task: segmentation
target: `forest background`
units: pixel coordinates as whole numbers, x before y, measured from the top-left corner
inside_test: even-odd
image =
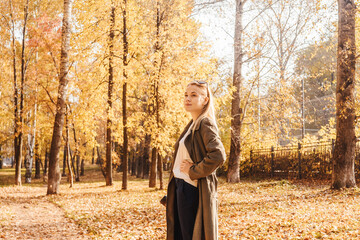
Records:
[[[107,159],[120,171],[134,163],[139,177],[150,178],[152,188],[156,182],[156,174],[162,172],[161,164],[170,162],[173,145],[189,118],[182,106],[183,93],[187,83],[193,80],[206,80],[210,85],[216,99],[217,118],[222,140],[228,153],[230,152],[232,96],[235,90],[232,85],[233,71],[234,23],[235,5],[233,1],[140,1],[79,1],[73,3],[71,13],[68,81],[66,100],[66,120],[61,141],[64,151],[59,154],[66,166],[66,156],[70,155],[75,179],[79,180],[81,163],[97,161],[101,165],[105,177],[109,177]],[[335,138],[335,97],[336,77],[337,1],[283,1],[250,1],[243,1],[242,58],[242,72],[240,92],[241,128],[240,166],[246,152],[254,148],[263,148],[300,142],[329,141]],[[14,138],[21,136],[23,145],[19,145],[21,159],[28,171],[27,181],[31,181],[32,166],[35,162],[36,177],[40,177],[40,167],[46,170],[56,112],[56,102],[61,72],[60,65],[62,35],[63,1],[51,0],[3,0],[0,4],[1,19],[0,24],[0,84],[0,141],[2,164],[17,155]],[[359,112],[359,100],[355,98],[355,110]],[[355,97],[360,84],[356,83]],[[122,159],[131,159],[130,165]],[[222,170],[227,171],[227,162]]]

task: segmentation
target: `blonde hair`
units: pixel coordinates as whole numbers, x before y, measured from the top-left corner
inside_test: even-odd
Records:
[[[206,105],[204,106],[203,110],[196,120],[195,121],[193,125],[193,129],[195,129],[195,127],[199,122],[202,116],[205,116],[211,119],[214,123],[217,130],[218,130],[215,113],[214,100],[213,96],[209,87],[209,85],[207,82],[201,81],[191,81],[187,86],[193,85],[198,87],[201,92],[202,95],[206,97],[208,97],[208,101]]]

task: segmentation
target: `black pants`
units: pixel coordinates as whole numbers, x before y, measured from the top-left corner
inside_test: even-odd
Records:
[[[198,207],[199,195],[198,188],[186,182],[182,179],[175,178],[176,189],[175,206],[175,240],[191,240],[193,232],[196,215]]]

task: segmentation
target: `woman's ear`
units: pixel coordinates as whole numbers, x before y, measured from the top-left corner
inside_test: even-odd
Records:
[[[205,97],[204,100],[203,106],[204,104],[204,106],[208,104],[209,100],[209,97]]]

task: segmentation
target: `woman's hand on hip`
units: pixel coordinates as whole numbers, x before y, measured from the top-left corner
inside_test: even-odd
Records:
[[[180,171],[185,173],[189,175],[189,171],[191,166],[194,164],[189,162],[192,160],[186,159],[185,159],[181,162],[180,167]]]

